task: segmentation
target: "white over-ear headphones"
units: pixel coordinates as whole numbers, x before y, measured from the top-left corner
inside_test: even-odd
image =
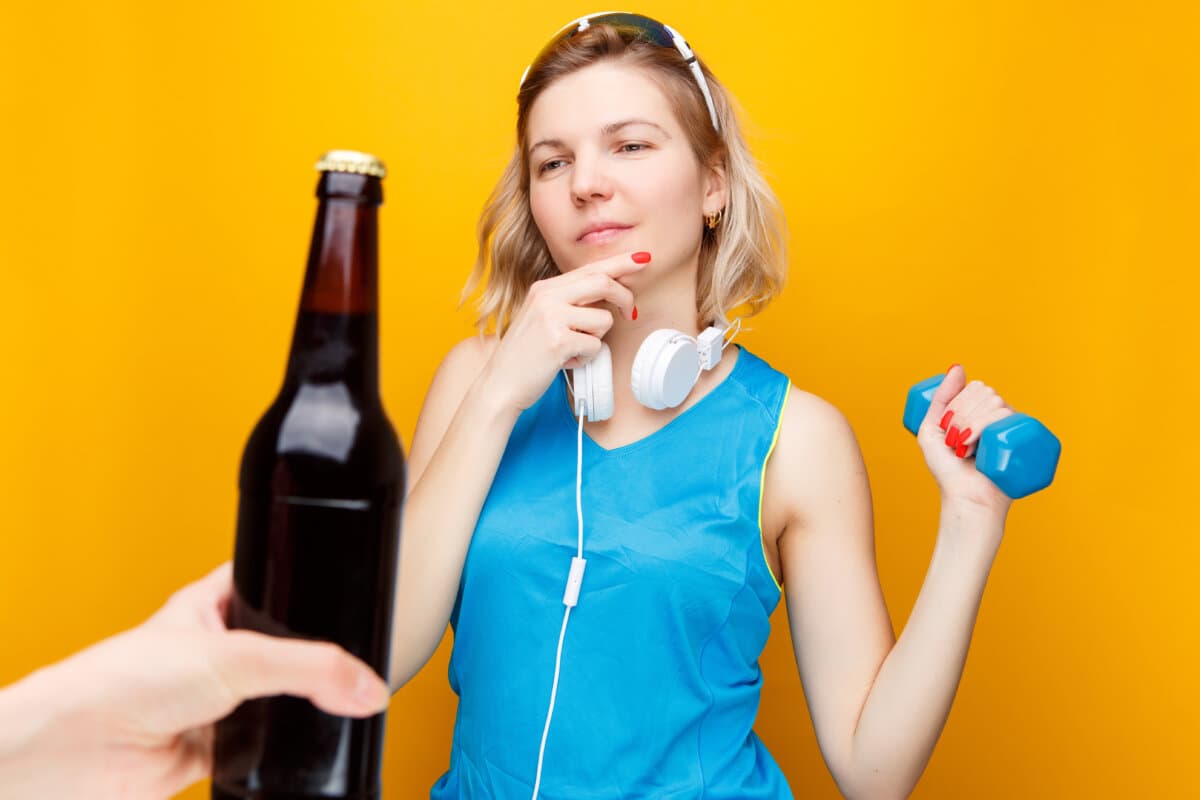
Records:
[[[677,407],[687,398],[702,372],[714,368],[720,361],[724,347],[733,339],[721,341],[731,324],[722,318],[722,324],[710,326],[696,338],[677,330],[666,328],[654,331],[644,340],[637,353],[631,371],[631,388],[636,399],[644,406],[657,410]],[[572,369],[572,387],[575,413],[592,421],[604,421],[612,416],[614,403],[611,352],[606,344],[601,343],[601,349],[590,362]],[[734,336],[740,329],[741,318],[737,318]]]

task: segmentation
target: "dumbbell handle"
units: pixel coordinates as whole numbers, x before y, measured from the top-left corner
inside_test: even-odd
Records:
[[[1010,498],[1017,499],[1045,488],[1053,481],[1061,451],[1061,442],[1048,428],[1037,419],[1023,413],[1016,413],[985,427],[981,432],[974,458],[977,469],[991,480]],[[945,376],[936,375],[913,386],[909,391],[903,418],[904,426],[915,435],[927,413],[934,393]]]

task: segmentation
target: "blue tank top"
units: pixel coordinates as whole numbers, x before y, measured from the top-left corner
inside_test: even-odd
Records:
[[[623,798],[742,800],[793,798],[781,769],[753,730],[763,677],[758,664],[782,590],[765,559],[760,516],[764,468],[775,443],[789,384],[788,377],[737,344],[740,352],[729,375],[657,432],[625,446],[605,450],[584,433],[582,482],[583,550],[587,565],[577,606],[572,608],[565,636],[558,689],[543,761],[539,800],[593,800]],[[479,517],[468,551],[450,624],[455,632],[448,681],[459,698],[448,771],[431,787],[430,799],[529,800],[532,794],[565,608],[562,600],[572,557],[577,554],[576,475],[578,430],[561,370],[541,398],[518,418]]]

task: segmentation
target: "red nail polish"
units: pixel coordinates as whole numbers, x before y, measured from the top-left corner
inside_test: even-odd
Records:
[[[966,442],[971,433],[971,428],[966,428],[960,432],[955,444],[956,455],[961,458],[965,456],[968,446]]]
[[[949,421],[954,414],[953,410],[948,410],[943,417],[939,423],[939,427],[944,431],[948,429],[947,428]]]
[[[638,316],[638,313],[636,305],[633,307],[632,314],[632,320],[636,321]]]
[[[958,427],[952,425],[945,440],[945,445],[952,447],[956,447],[959,433]]]
[[[648,263],[651,259],[651,254],[648,252],[640,251],[633,254],[631,257],[634,262],[640,264]]]

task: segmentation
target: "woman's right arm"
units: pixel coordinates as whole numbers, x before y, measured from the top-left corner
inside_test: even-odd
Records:
[[[582,364],[595,356],[614,320],[611,311],[593,306],[608,301],[631,317],[634,294],[616,279],[644,269],[648,255],[638,262],[625,252],[534,283],[502,339],[473,337],[457,344],[439,366],[420,413],[407,462],[409,488],[403,511],[398,577],[394,601],[394,617],[389,684],[394,692],[406,683],[428,662],[442,640],[453,609],[470,540],[517,418],[543,394],[560,368]]]
[[[434,654],[443,636],[452,610],[470,538],[519,411],[504,405],[480,379],[496,340],[473,337],[457,344],[438,368],[423,405],[406,465],[410,488],[403,511],[399,568],[394,607],[394,630],[389,683],[393,692],[409,681]]]

